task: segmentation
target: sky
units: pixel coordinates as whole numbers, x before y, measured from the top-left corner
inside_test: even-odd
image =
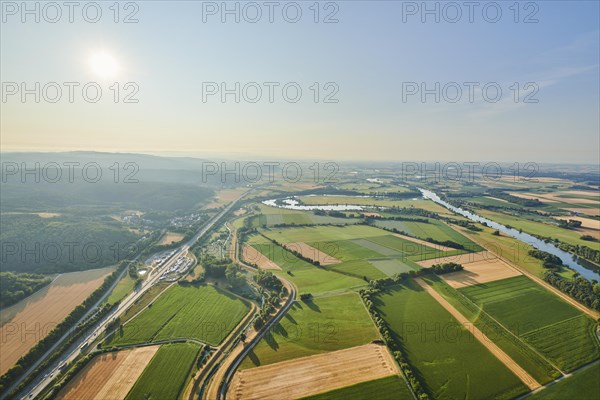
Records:
[[[86,150],[205,156],[210,154],[339,160],[434,160],[447,161],[478,160],[596,164],[600,162],[600,13],[598,1],[475,2],[472,10],[462,2],[351,1],[245,2],[155,1],[79,3],[72,11],[58,1],[59,9],[31,1],[28,14],[19,2],[2,2],[0,71],[2,86],[0,150],[5,151],[43,151]]]

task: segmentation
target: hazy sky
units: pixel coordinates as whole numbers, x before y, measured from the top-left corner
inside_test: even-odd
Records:
[[[56,9],[40,6],[39,23],[33,14],[23,14],[20,2],[2,2],[1,53],[1,150],[85,150],[196,154],[224,153],[292,158],[413,160],[417,159],[567,162],[599,163],[600,134],[599,1],[555,1],[521,2],[517,12],[513,1],[477,2],[472,11],[461,1],[449,4],[427,1],[428,9],[439,8],[439,15],[423,13],[423,2],[374,1],[302,2],[256,2],[227,2],[228,9],[239,8],[239,23],[235,14],[222,14],[223,2],[178,2],[142,1],[120,6],[117,17],[111,1],[98,3],[103,14],[95,24],[97,10],[84,1],[73,11],[74,23],[69,23],[69,8],[62,6],[60,19]],[[103,93],[96,104],[94,86],[88,85],[88,100],[81,91],[84,84],[96,81]],[[36,93],[35,82],[40,84],[38,104],[34,92],[21,97],[23,86]],[[125,103],[125,97],[137,87],[136,103]],[[69,88],[63,82],[78,82],[69,101]],[[233,91],[221,99],[221,83]],[[239,103],[235,103],[235,82],[240,82]],[[123,23],[125,17],[133,13],[137,23]],[[53,104],[58,86],[63,96]],[[298,87],[303,91],[297,102],[293,102]],[[114,82],[118,82],[119,96],[116,103]],[[422,100],[420,89],[431,89]],[[253,104],[259,87],[263,95]],[[269,88],[273,89],[273,102],[269,102]],[[338,103],[324,102],[328,95]],[[287,98],[281,91],[287,83]],[[220,92],[209,96],[208,89]],[[339,22],[323,23],[328,18]]]

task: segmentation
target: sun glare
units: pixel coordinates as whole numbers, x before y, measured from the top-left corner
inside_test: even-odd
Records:
[[[115,59],[111,54],[104,52],[97,52],[92,55],[89,60],[91,68],[93,73],[100,77],[105,79],[114,77],[117,73],[119,69],[119,65]]]

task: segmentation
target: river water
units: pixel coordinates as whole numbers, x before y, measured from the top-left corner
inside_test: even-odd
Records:
[[[506,226],[454,206],[443,200],[435,193],[424,189],[419,189],[422,193],[424,198],[429,199],[437,203],[442,205],[450,210],[471,220],[480,223],[484,222],[490,227],[532,246],[537,249],[544,251],[559,257],[564,264],[576,271],[582,276],[590,280],[596,280],[600,282],[600,273],[590,269],[584,265],[584,260],[576,260],[573,255],[560,249],[552,244],[546,242],[526,233],[522,233],[515,229],[506,227]]]
[[[277,199],[266,200],[262,202],[263,204],[274,207],[295,210],[309,211],[313,210],[334,211],[360,211],[364,209],[364,207],[357,205],[346,204],[330,205],[301,205],[299,201],[289,198],[281,200],[282,204],[277,204]]]

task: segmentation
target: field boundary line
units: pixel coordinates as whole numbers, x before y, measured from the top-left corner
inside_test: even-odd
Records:
[[[445,298],[438,293],[422,279],[418,278],[414,280],[420,286],[460,323],[485,347],[503,364],[517,376],[531,391],[541,387],[541,384],[536,380],[507,354],[494,343],[480,330],[447,301]]]
[[[600,313],[590,309],[556,288],[546,282],[542,279],[530,272],[518,266],[514,263],[503,256],[498,254],[487,248],[484,244],[480,242],[481,238],[472,238],[473,241],[484,248],[490,253],[495,255],[506,263],[512,268],[518,271],[540,285],[581,311],[596,320],[600,317]]]
[[[542,354],[529,343],[518,335],[517,335],[477,304],[465,295],[458,290],[448,285],[452,289],[463,299],[477,309],[480,313],[488,318],[499,327],[503,329],[507,333],[510,335],[517,341],[530,350],[555,369],[563,375],[567,375],[563,371],[546,357]],[[441,280],[447,285],[446,281]],[[484,320],[483,323],[487,324]],[[581,317],[582,315],[576,316]]]
[[[585,315],[581,314],[556,322],[552,323],[542,327],[537,328],[521,334],[523,337],[533,333],[538,332],[562,323],[580,318],[585,317]]]

